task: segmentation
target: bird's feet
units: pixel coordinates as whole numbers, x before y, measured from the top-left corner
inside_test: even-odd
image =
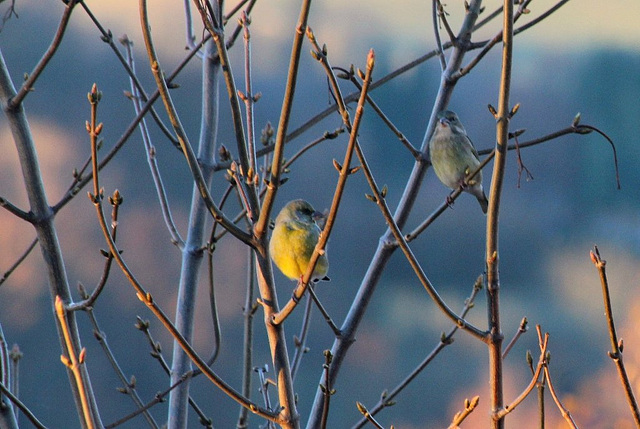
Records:
[[[459,186],[463,191],[470,186],[470,182],[469,184],[465,179],[467,174],[468,174],[468,170],[466,170],[465,174],[465,178],[462,178],[458,183]]]
[[[446,202],[449,208],[453,209],[454,202],[455,202],[453,198],[452,197],[452,193],[446,196]]]

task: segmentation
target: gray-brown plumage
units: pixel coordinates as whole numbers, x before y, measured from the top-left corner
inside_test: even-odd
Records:
[[[431,162],[437,176],[443,184],[452,189],[457,189],[460,185],[464,185],[464,191],[474,195],[480,204],[483,213],[487,214],[488,202],[482,186],[482,171],[478,172],[474,177],[465,184],[466,175],[476,170],[480,163],[478,154],[456,114],[451,111],[443,111],[438,114],[435,129],[429,143]]]

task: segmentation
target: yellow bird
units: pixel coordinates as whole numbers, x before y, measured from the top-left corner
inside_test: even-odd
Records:
[[[286,204],[276,218],[275,225],[269,246],[270,255],[273,261],[283,274],[289,278],[298,281],[307,270],[310,259],[318,242],[321,232],[314,219],[324,216],[315,210],[306,200],[293,200]],[[319,257],[311,277],[314,281],[325,279],[329,266],[326,252]]]

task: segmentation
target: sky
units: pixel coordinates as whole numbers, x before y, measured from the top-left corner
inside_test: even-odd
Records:
[[[332,49],[332,53],[339,60],[363,40],[388,41],[404,49],[419,50],[431,47],[432,36],[430,2],[411,0],[389,3],[383,0],[356,0],[345,2],[338,0],[312,2],[310,25]],[[613,0],[605,2],[597,0],[574,0],[567,3],[543,25],[544,31],[535,31],[523,38],[543,50],[585,50],[597,47],[621,47],[636,51],[640,45],[640,32],[635,18],[640,15],[640,3],[628,0]],[[275,2],[258,2],[254,13],[265,19],[255,20],[252,30],[256,38],[268,43],[290,45],[290,33],[281,31],[282,26],[294,26],[299,12],[300,1],[283,0]],[[137,43],[138,48],[142,48],[137,2],[128,0],[100,1],[91,0],[87,3],[106,28],[111,29],[116,36],[127,34]],[[176,26],[184,29],[182,2],[173,0],[154,0],[149,6],[151,23],[155,34],[167,54],[180,55],[185,42],[176,36]],[[535,17],[554,6],[557,2],[549,0],[534,0],[529,4],[530,16]],[[41,1],[26,0],[17,4],[18,13],[44,13]],[[452,0],[444,4],[447,10],[451,10],[451,22],[455,28],[461,15],[454,11],[460,0]],[[495,10],[502,2],[495,0],[483,2],[486,12]],[[94,31],[91,23],[85,20],[76,24],[90,35]],[[59,2],[49,2],[56,8],[60,8]],[[228,8],[234,2],[226,2]]]

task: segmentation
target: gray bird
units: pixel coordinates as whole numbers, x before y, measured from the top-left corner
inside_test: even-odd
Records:
[[[475,196],[480,204],[482,211],[486,214],[488,206],[488,201],[482,186],[482,171],[478,172],[474,177],[465,184],[465,177],[477,168],[480,163],[477,152],[469,138],[462,124],[455,113],[451,111],[443,111],[438,113],[436,126],[429,144],[431,162],[437,176],[443,184],[452,189],[456,189],[463,184],[463,190]]]

